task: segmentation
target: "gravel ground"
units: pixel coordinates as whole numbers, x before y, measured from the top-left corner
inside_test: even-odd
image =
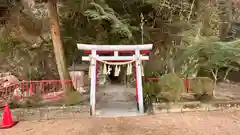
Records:
[[[192,113],[187,113],[179,114],[181,113],[164,114],[144,116],[128,117],[109,118],[97,117],[87,117],[71,119],[53,120],[41,121],[27,121],[18,123],[16,126],[10,129],[0,129],[0,135],[177,135],[181,134],[188,135],[240,135],[240,112],[196,112]]]

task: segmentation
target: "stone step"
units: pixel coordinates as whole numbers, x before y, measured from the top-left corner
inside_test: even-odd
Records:
[[[124,108],[128,109],[137,108],[137,103],[135,102],[111,102],[107,101],[109,102],[99,102],[96,104],[96,108]]]
[[[106,108],[102,109],[97,109],[96,112],[96,116],[105,117],[116,117],[131,116],[139,116],[140,114],[137,109],[121,109],[117,108],[119,109],[114,108],[116,109],[110,108]]]
[[[96,98],[97,96],[96,105],[96,115],[99,116],[108,117],[108,116],[112,117],[117,116],[135,116],[139,115],[139,112],[138,111],[135,93],[135,89],[133,88],[126,88],[120,85],[110,85],[110,86],[97,91]]]
[[[96,114],[97,116],[106,117],[113,117],[130,116],[138,116],[139,114],[137,107],[137,103],[135,102],[114,102],[110,103],[107,103],[97,104],[96,109]]]

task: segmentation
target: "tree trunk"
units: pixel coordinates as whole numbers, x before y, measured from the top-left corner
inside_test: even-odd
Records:
[[[214,99],[216,97],[215,95],[216,85],[217,87],[217,83],[218,77],[217,79],[218,75],[219,68],[214,69],[216,70],[211,69],[211,72],[214,78],[214,82],[213,95]]]
[[[220,37],[221,39],[225,39],[228,35],[227,35],[231,27],[232,17],[232,9],[233,9],[232,5],[232,1],[230,0],[221,0],[220,2],[222,3],[219,8],[220,11],[218,11],[222,14],[219,14],[220,18],[220,21],[225,23],[221,23],[220,26]]]
[[[60,29],[59,22],[59,18],[57,10],[57,0],[48,0],[47,5],[48,12],[49,16],[49,21],[51,28],[52,39],[54,51],[55,56],[56,60],[57,67],[60,78],[62,82],[63,90],[64,90],[66,95],[72,90],[73,90],[73,88],[72,84],[67,83],[64,83],[64,81],[69,80],[71,80],[67,67],[65,60],[65,58],[62,41],[61,40]]]

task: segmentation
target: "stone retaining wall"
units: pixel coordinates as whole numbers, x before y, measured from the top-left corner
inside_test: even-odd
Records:
[[[31,108],[23,108],[13,109],[11,110],[14,120],[22,121],[33,120],[38,120],[59,119],[67,119],[83,117],[89,117],[90,115],[90,107],[87,105],[80,105],[78,106],[71,106],[63,107],[65,106],[59,107],[51,107]],[[211,111],[234,110],[239,110],[240,112],[240,100],[234,100],[236,101],[232,101],[226,102],[227,101],[222,102],[220,101],[208,103],[194,102],[184,102],[175,104],[169,103],[153,103],[153,112],[154,114],[163,113],[186,112]],[[2,113],[0,113],[0,117],[2,117]]]
[[[204,111],[214,111],[231,110],[240,110],[240,100],[236,100],[232,101],[227,101],[229,102],[223,101],[216,101],[209,103],[202,103],[197,101],[193,102],[183,102],[174,104],[172,103],[153,103],[153,113],[157,114],[159,113],[163,113],[180,112],[187,112]]]
[[[90,110],[89,106],[85,105],[79,105],[79,106],[55,107],[51,107],[33,108],[23,108],[13,109],[11,110],[13,117],[14,120],[22,121],[33,120],[41,120],[56,119],[60,119],[80,117],[85,117],[90,116]],[[0,113],[1,116],[3,114],[1,113]]]

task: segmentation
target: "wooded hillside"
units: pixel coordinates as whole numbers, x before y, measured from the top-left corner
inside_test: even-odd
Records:
[[[80,63],[82,52],[78,51],[76,47],[76,43],[102,44],[131,44],[154,43],[154,48],[150,55],[149,66],[145,67],[146,75],[151,76],[156,76],[156,73],[160,75],[164,73],[173,71],[186,75],[192,76],[199,73],[198,71],[203,68],[208,68],[213,69],[214,66],[207,67],[205,62],[212,63],[220,68],[223,67],[228,69],[230,64],[232,68],[238,66],[238,55],[232,55],[238,53],[238,37],[240,33],[239,15],[239,5],[238,0],[219,0],[183,0],[179,1],[173,0],[106,0],[71,0],[67,1],[58,1],[57,4],[61,36],[67,66]],[[16,75],[21,79],[49,79],[58,78],[58,74],[52,42],[49,20],[47,5],[47,0],[14,0],[10,1],[6,0],[0,4],[0,24],[0,72],[11,72]],[[221,57],[214,54],[221,54],[225,56],[227,63],[220,61]],[[211,59],[206,58],[205,55],[211,55]],[[190,65],[188,58],[195,56],[190,61]],[[200,48],[206,48],[203,52]],[[228,52],[220,52],[228,49]],[[193,55],[191,49],[195,50]]]

